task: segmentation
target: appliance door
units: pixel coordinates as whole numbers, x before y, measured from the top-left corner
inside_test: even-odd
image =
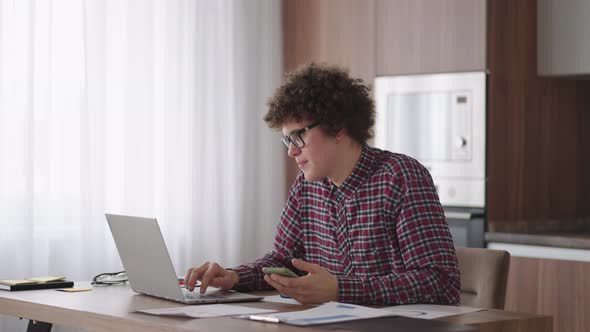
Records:
[[[440,162],[469,161],[471,157],[471,115],[472,109],[468,103],[472,100],[472,91],[428,91],[422,92],[389,94],[386,101],[386,109],[388,113],[386,120],[385,144],[396,151],[413,157],[423,162]]]
[[[484,209],[465,209],[444,207],[446,217],[453,239],[455,246],[484,248],[484,234],[485,230],[484,213]]]
[[[441,202],[444,206],[467,207],[485,207],[485,86],[486,76],[484,72],[378,77],[375,82],[375,96],[377,113],[375,143],[377,147],[411,156],[428,168],[436,184]]]

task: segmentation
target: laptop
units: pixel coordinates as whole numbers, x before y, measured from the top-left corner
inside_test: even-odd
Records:
[[[204,294],[200,294],[197,287],[192,293],[180,285],[161,232],[156,219],[109,214],[105,214],[119,254],[127,275],[132,290],[138,293],[183,303],[188,304],[201,304],[235,302],[260,301],[262,297],[229,290],[225,290],[209,287]]]

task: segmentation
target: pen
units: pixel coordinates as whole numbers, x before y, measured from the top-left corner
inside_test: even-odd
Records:
[[[250,315],[249,318],[251,320],[267,322],[275,323],[279,323],[279,319],[274,317],[264,316]]]

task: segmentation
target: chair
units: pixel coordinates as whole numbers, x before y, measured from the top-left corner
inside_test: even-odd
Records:
[[[461,304],[467,306],[485,308],[503,309],[505,302],[510,256],[508,252],[501,250],[496,250],[476,248],[457,247],[456,250],[461,276]]]

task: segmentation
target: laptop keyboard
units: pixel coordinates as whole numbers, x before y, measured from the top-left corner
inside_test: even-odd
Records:
[[[185,299],[190,300],[204,299],[202,300],[211,299],[223,299],[223,297],[218,295],[210,294],[201,294],[197,292],[189,292],[188,290],[184,289],[183,290],[183,294]]]

